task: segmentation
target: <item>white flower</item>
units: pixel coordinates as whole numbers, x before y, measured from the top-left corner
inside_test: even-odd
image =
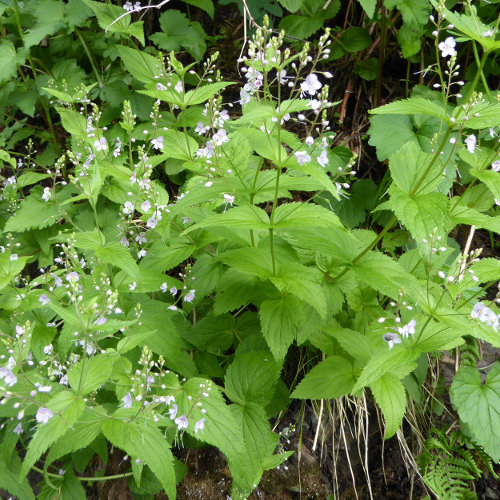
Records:
[[[326,150],[323,150],[321,154],[317,157],[317,162],[321,165],[319,166],[325,167],[326,164],[328,164],[329,160]]]
[[[13,430],[14,433],[18,435],[19,435],[23,432],[23,428],[21,423],[18,423],[16,427]]]
[[[177,307],[174,305],[172,305],[167,308],[168,309],[172,311],[177,311]]]
[[[51,198],[52,197],[52,193],[49,187],[44,187],[42,198],[45,202],[48,202]]]
[[[37,412],[35,417],[37,422],[41,424],[46,424],[54,415],[54,413],[49,409],[44,407],[40,407]]]
[[[103,151],[107,150],[107,143],[106,138],[102,137],[100,139],[95,141],[94,144],[96,151]]]
[[[176,295],[178,291],[176,287],[174,286],[170,288],[169,292],[172,296],[176,297],[174,296]]]
[[[494,161],[491,165],[492,170],[496,172],[500,172],[500,160]]]
[[[175,86],[174,89],[176,92],[181,93],[183,90],[183,85],[181,80],[179,80]]]
[[[319,81],[317,76],[313,73],[306,77],[305,81],[301,82],[301,96],[305,95],[306,93],[312,96],[316,94],[319,89],[321,89],[322,85]]]
[[[223,129],[219,129],[216,134],[212,137],[213,143],[218,146],[222,145],[224,143],[229,141],[228,137],[227,136],[227,132]]]
[[[160,289],[164,294],[167,290],[168,286],[166,282],[164,282],[160,285]]]
[[[159,150],[163,150],[164,146],[164,140],[163,136],[160,136],[152,140],[151,143],[154,149]]]
[[[148,199],[141,204],[141,210],[144,212],[148,212],[151,208],[152,205],[151,204]]]
[[[178,430],[187,429],[189,424],[188,425],[188,421],[185,415],[181,415],[175,419],[175,423],[177,426]]]
[[[455,39],[453,37],[449,37],[444,41],[440,43],[439,42],[438,48],[441,52],[442,57],[453,56],[455,56],[457,53],[455,49],[456,43]]]
[[[137,285],[138,284],[134,281],[133,283],[128,285],[129,286],[129,290],[132,291],[134,291],[136,289]]]
[[[193,289],[192,288],[186,296],[185,294],[184,301],[189,303],[193,301],[195,297],[195,290]]]
[[[45,393],[49,393],[51,391],[52,387],[50,386],[39,386],[38,389],[39,392]]]
[[[485,37],[489,37],[493,36],[494,33],[493,30],[489,30],[487,31],[482,33],[482,36]]]
[[[311,161],[311,157],[304,151],[296,151],[295,154],[297,160],[299,164],[299,165],[303,166],[305,163],[309,163]]]
[[[312,136],[308,136],[307,138],[306,136],[305,143],[307,145],[312,145],[314,142],[314,138]]]
[[[312,99],[312,101],[311,99],[307,105],[307,106],[311,107],[312,110],[315,111],[319,110],[322,104],[320,100]]]
[[[464,143],[465,142],[467,149],[470,153],[474,153],[474,151],[476,147],[477,140],[475,135],[470,135],[465,139]]]
[[[124,9],[127,11],[133,11],[134,8],[131,2],[130,1],[126,1],[123,6],[123,10]]]
[[[79,281],[79,276],[77,272],[75,271],[68,273],[65,278],[67,282],[71,283],[75,283]]]
[[[201,420],[195,423],[194,430],[195,434],[199,431],[204,429],[205,422],[205,418],[202,418]]]
[[[43,304],[41,305],[46,305],[51,302],[50,298],[46,295],[48,294],[42,294],[39,299],[39,303],[40,302]]]
[[[130,408],[132,405],[132,398],[130,392],[128,392],[122,399],[124,408]]]
[[[226,203],[230,204],[232,207],[235,197],[228,194],[224,194],[224,198]]]
[[[4,379],[6,384],[10,387],[14,386],[17,382],[17,377],[13,374],[11,370],[4,367],[0,367],[0,379]]]
[[[99,316],[94,322],[94,324],[100,326],[98,325],[103,325],[107,322],[107,318],[103,316]]]
[[[157,218],[153,216],[154,217],[149,218],[146,224],[146,226],[152,229],[153,229],[157,226],[158,222],[158,220]]]
[[[400,344],[401,342],[401,338],[395,333],[387,333],[383,335],[383,340],[387,342],[389,346],[389,350],[391,350],[395,344]]]
[[[144,249],[141,249],[138,253],[138,257],[139,259],[145,257],[147,253],[148,252]]]

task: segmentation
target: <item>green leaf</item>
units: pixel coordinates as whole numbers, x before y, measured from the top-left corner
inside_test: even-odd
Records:
[[[448,216],[449,206],[448,199],[445,194],[439,193],[428,193],[411,197],[397,187],[393,185],[389,190],[391,198],[388,204],[398,217],[398,218],[410,231],[414,239],[419,243],[426,238],[437,228],[436,236],[446,237],[448,230]]]
[[[116,45],[116,48],[125,67],[132,75],[137,80],[144,83],[153,83],[156,85],[157,80],[154,77],[161,74],[161,67],[158,59],[145,52],[122,45]]]
[[[102,261],[109,264],[114,265],[125,271],[132,279],[140,279],[140,274],[139,269],[135,261],[132,257],[128,249],[119,242],[114,242],[102,247],[96,248],[96,256]]]
[[[178,52],[182,46],[197,60],[201,59],[206,50],[205,37],[205,33],[199,22],[192,22],[186,18],[186,14],[174,9],[169,9],[162,13],[159,19],[160,25],[162,32],[152,34],[149,38],[162,50]]]
[[[270,253],[262,248],[249,247],[247,248],[241,248],[233,250],[229,250],[219,255],[218,259],[225,264],[242,273],[254,275],[264,279],[272,275],[272,265]]]
[[[496,362],[488,374],[486,381],[482,384],[480,372],[469,366],[462,366],[455,376],[451,387],[450,394],[452,402],[457,409],[461,420],[468,424],[470,431],[477,441],[492,458],[497,463],[500,459],[500,364]]]
[[[65,433],[64,438],[59,440],[51,447],[46,460],[46,464],[48,465],[63,456],[74,451],[85,448],[93,442],[101,432],[102,423],[107,419],[107,415],[102,407],[93,407],[92,409],[86,408],[82,415],[74,425]]]
[[[71,370],[68,374],[68,379],[70,384],[74,391],[81,395],[85,395],[97,389],[107,381],[109,380],[112,371],[113,365],[117,358],[113,355],[107,354],[101,354],[79,361]]]
[[[2,38],[0,45],[0,83],[6,82],[12,78],[16,74],[17,70],[17,55],[16,50],[14,44],[10,41]]]
[[[288,203],[276,207],[273,228],[280,229],[298,227],[302,227],[306,225],[315,226],[335,226],[342,227],[342,224],[335,213],[318,205],[301,203]]]
[[[375,9],[377,4],[377,0],[358,0],[362,7],[365,12],[369,18],[373,18],[375,11]]]
[[[187,105],[191,105],[200,104],[204,102],[215,95],[221,90],[226,87],[234,84],[236,82],[215,82],[217,83],[208,84],[187,92],[184,97],[184,103]]]
[[[290,12],[293,13],[297,12],[303,4],[303,0],[279,0],[279,3],[286,9]]]
[[[13,453],[5,454],[3,449],[0,448],[0,488],[5,490],[20,499],[27,500],[34,500],[35,497],[29,483],[28,479],[24,478],[20,481],[19,479],[21,467],[21,461],[17,453]]]
[[[280,368],[271,356],[269,352],[261,351],[251,352],[236,356],[234,360],[227,370],[225,376],[225,387],[227,396],[233,401],[242,405],[252,402],[264,407],[270,402],[274,394],[274,390],[280,374]]]
[[[385,6],[389,9],[396,7],[401,13],[405,24],[407,24],[412,28],[416,30],[421,29],[427,23],[431,8],[431,3],[427,0],[384,0]]]
[[[370,386],[376,401],[383,413],[385,420],[385,439],[388,439],[394,435],[401,424],[403,418],[405,413],[406,405],[406,391],[400,379],[391,373],[386,373]]]
[[[78,419],[84,410],[85,405],[82,399],[75,396],[75,394],[69,391],[61,391],[52,398],[46,405],[55,415],[46,423],[38,425],[37,431],[29,443],[26,455],[23,462],[21,470],[21,478],[25,477],[31,468],[43,453],[67,431]]]
[[[83,139],[87,139],[87,124],[85,119],[83,115],[72,109],[57,107],[55,108],[61,117],[62,124],[65,130],[70,134],[79,138]]]
[[[282,19],[279,25],[280,30],[284,30],[288,35],[305,40],[322,28],[324,20],[322,16],[309,16],[289,15]]]
[[[208,314],[201,320],[184,332],[182,338],[199,349],[207,350],[211,352],[223,352],[230,348],[233,342],[233,332],[235,329],[235,318],[231,315],[227,313],[215,317],[211,314]]]
[[[185,0],[185,3],[195,6],[205,11],[210,17],[213,21],[214,15],[214,5],[212,1],[213,0]]]
[[[16,276],[20,275],[26,264],[28,257],[18,257],[17,260],[10,260],[12,254],[6,253],[2,253],[0,256],[0,290],[7,286]]]
[[[262,302],[259,313],[263,334],[276,360],[282,360],[284,357],[291,343],[295,340],[297,332],[302,326],[303,323],[306,319],[301,301],[293,295],[288,294],[278,298],[265,300]]]
[[[269,229],[270,225],[268,214],[261,208],[251,205],[243,205],[245,206],[235,207],[228,210],[224,213],[211,215],[201,222],[193,225],[188,228],[185,232],[190,232],[196,229],[214,226],[227,227],[236,227],[239,229]]]
[[[292,398],[305,399],[332,399],[340,397],[350,393],[354,385],[353,367],[350,361],[340,356],[330,356],[314,367],[303,379],[292,394]]]
[[[478,278],[480,283],[483,283],[491,281],[496,281],[500,280],[500,260],[496,258],[483,258],[476,262],[470,267]]]
[[[473,108],[474,114],[468,119],[466,123],[468,129],[479,130],[485,128],[494,127],[498,126],[499,121],[500,107],[500,103],[491,104],[487,103],[485,104],[480,104]],[[460,107],[456,109],[459,111]]]
[[[140,458],[152,471],[158,479],[169,498],[176,499],[176,481],[172,455],[169,444],[162,432],[148,422],[140,423],[133,421],[129,421],[114,419],[106,422],[102,425],[102,430],[107,439],[115,446],[123,450],[134,459]]]
[[[386,115],[388,114],[399,115],[422,114],[436,117],[442,119],[443,121],[447,121],[447,115],[445,109],[440,105],[433,101],[420,97],[410,97],[410,98],[393,102],[370,111],[371,114],[378,115]]]
[[[485,170],[479,171],[475,169],[471,169],[470,174],[482,181],[488,188],[496,199],[500,201],[500,173],[492,170]]]
[[[363,29],[359,27],[350,27],[343,33],[341,39],[344,49],[350,52],[354,53],[364,49],[370,46],[372,42],[372,40],[367,30]]]
[[[27,49],[40,43],[46,36],[55,34],[58,30],[64,26],[64,4],[55,0],[39,0],[33,5],[31,14],[34,16],[35,21],[34,25],[23,34],[23,39],[24,45]]]

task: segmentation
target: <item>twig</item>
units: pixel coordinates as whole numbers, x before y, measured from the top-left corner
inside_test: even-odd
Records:
[[[170,1],[171,0],[163,0],[163,1],[156,5],[148,5],[139,7],[135,7],[131,10],[126,11],[116,19],[107,27],[106,26],[105,32],[107,32],[111,26],[112,26],[123,18],[128,15],[130,15],[134,12],[138,12],[142,10],[146,10],[151,8],[155,8],[158,9]]]

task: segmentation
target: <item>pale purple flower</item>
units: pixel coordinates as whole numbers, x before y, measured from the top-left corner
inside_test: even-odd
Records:
[[[230,141],[229,140],[227,136],[227,132],[223,129],[219,129],[216,134],[212,137],[213,143],[217,146],[219,146],[226,142]]]
[[[189,303],[193,301],[195,297],[195,290],[193,289],[191,289],[188,294],[185,295],[184,300],[184,301]]]
[[[160,287],[160,289],[164,294],[167,290],[168,286],[166,282],[163,282]]]
[[[54,345],[50,344],[46,346],[45,346],[43,350],[44,354],[49,355],[51,355],[53,352],[53,346]]]
[[[154,149],[159,150],[163,150],[164,146],[164,140],[163,136],[159,136],[159,137],[152,139],[151,143]]]
[[[134,291],[136,289],[137,285],[137,284],[134,280],[134,282],[128,285],[130,291]]]
[[[169,292],[172,296],[176,297],[174,296],[176,295],[178,291],[176,287],[174,286],[170,288]]]
[[[0,367],[0,379],[4,379],[5,383],[10,387],[14,386],[17,382],[17,378],[10,369],[8,369],[4,367]]]
[[[94,322],[94,324],[100,326],[100,325],[104,325],[107,321],[107,318],[103,316],[99,316]]]
[[[35,417],[37,422],[41,424],[46,424],[54,415],[54,413],[49,409],[44,407],[40,407],[37,412]]]
[[[38,386],[38,392],[45,393],[49,393],[51,391],[52,387],[50,386]]]
[[[123,206],[122,211],[124,215],[128,215],[134,212],[134,205],[132,202],[128,201],[126,201]]]
[[[157,226],[158,222],[158,220],[157,218],[153,216],[154,217],[149,218],[146,224],[147,227],[153,229]]]
[[[500,160],[494,161],[491,165],[492,170],[496,172],[500,172]]]
[[[387,342],[389,346],[389,350],[391,350],[395,344],[400,344],[401,342],[401,338],[395,333],[387,333],[382,336],[383,340]]]
[[[23,432],[23,428],[21,423],[19,422],[15,428],[13,430],[14,433],[18,435],[19,435]]]
[[[310,162],[311,161],[311,157],[310,156],[307,152],[303,151],[296,151],[295,154],[295,156],[299,164],[299,165],[303,166],[305,164]]]
[[[175,424],[176,424],[179,431],[183,429],[187,429],[189,424],[188,423],[187,417],[185,415],[181,415],[175,419]]]
[[[457,53],[455,49],[456,43],[455,39],[452,37],[448,37],[443,41],[439,43],[438,48],[441,52],[441,57],[455,56]]]
[[[202,122],[198,122],[197,127],[196,125],[195,131],[198,135],[202,135],[206,133],[208,129]]]
[[[174,89],[176,92],[181,93],[183,90],[183,85],[181,80],[179,80],[175,86]]]
[[[467,149],[470,153],[474,153],[474,151],[476,147],[477,141],[476,136],[472,134],[467,137],[464,142],[465,142]]]
[[[194,428],[195,435],[198,431],[199,431],[204,429],[205,421],[207,419],[203,418],[201,420],[196,422]]]
[[[18,259],[18,254],[14,254],[16,253],[10,255],[9,259],[12,263],[12,261],[17,261]]]
[[[75,271],[68,273],[65,278],[67,282],[74,283],[78,282],[79,280],[79,276],[77,272]]]
[[[301,84],[301,96],[308,94],[312,96],[316,94],[319,89],[321,89],[322,85],[317,76],[313,73],[308,75],[305,80]]]
[[[317,158],[317,162],[321,165],[319,166],[325,167],[326,164],[328,164],[329,160],[326,149],[325,151],[324,149],[318,157]]]
[[[132,398],[130,392],[128,392],[122,399],[124,408],[130,408],[132,405]]]
[[[314,138],[311,136],[307,136],[305,140],[305,144],[310,146],[311,145],[314,143]]]
[[[174,420],[176,417],[178,410],[178,406],[174,403],[168,411],[168,415],[169,414],[171,420]]]
[[[228,194],[224,194],[224,198],[226,203],[230,204],[232,206],[234,202],[235,198],[235,197]]]
[[[46,305],[51,302],[50,298],[46,295],[48,294],[42,294],[39,299],[39,303],[40,301],[42,305]]]
[[[95,141],[94,144],[96,151],[103,151],[107,150],[108,146],[107,147],[107,142],[105,137],[101,137],[101,138]]]
[[[416,322],[413,318],[408,324],[403,326],[404,327],[398,327],[398,333],[403,337],[408,338],[409,335],[415,335],[415,330]]]
[[[151,204],[149,200],[145,200],[141,205],[141,210],[144,212],[148,212],[151,208],[152,205]]]

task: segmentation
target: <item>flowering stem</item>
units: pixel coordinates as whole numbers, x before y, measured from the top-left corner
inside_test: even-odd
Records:
[[[132,476],[134,474],[131,472],[128,472],[119,474],[107,476],[98,476],[88,477],[74,476],[79,480],[83,482],[85,481],[94,482],[102,481],[106,481],[114,479],[119,479]],[[53,473],[45,472],[41,469],[35,466],[32,466],[32,469],[39,473],[44,474],[50,477],[62,479],[61,475]]]

